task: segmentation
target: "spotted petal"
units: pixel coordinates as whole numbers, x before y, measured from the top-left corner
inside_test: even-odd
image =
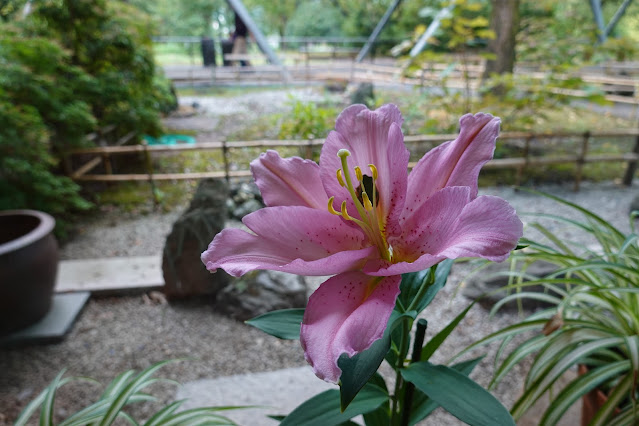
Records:
[[[319,176],[319,166],[315,162],[297,157],[281,158],[275,150],[268,150],[257,159],[251,162],[251,169],[258,187],[267,206],[304,206],[326,210],[328,198],[325,192]]]
[[[299,206],[267,207],[245,216],[243,222],[254,234],[238,229],[226,229],[217,235],[201,257],[207,268],[213,272],[220,267],[233,276],[239,276],[256,269],[267,269],[306,275],[330,275],[360,268],[364,260],[377,253],[375,247],[366,247],[364,235],[358,228],[350,227],[340,218],[325,211]]]
[[[318,377],[329,382],[337,383],[342,372],[336,363],[344,352],[350,357],[367,349],[377,340],[382,337],[399,291],[400,276],[379,278],[366,275],[360,272],[347,272],[331,278],[322,284],[310,297],[301,327],[300,341],[305,352],[305,357]]]
[[[471,197],[475,198],[477,194],[477,181],[479,172],[482,166],[493,157],[495,142],[499,132],[500,119],[484,113],[479,113],[475,115],[467,114],[460,118],[460,133],[454,141],[447,142],[429,151],[418,163],[411,172],[408,178],[408,188],[406,198],[405,209],[410,209],[420,205],[429,197],[437,191],[448,186],[467,186],[471,188]]]
[[[364,269],[367,274],[384,276],[419,271],[427,268],[446,258],[454,259],[461,257],[479,257],[495,261],[504,261],[515,247],[523,232],[523,224],[516,215],[515,210],[503,199],[492,196],[482,196],[472,200],[470,187],[447,187],[432,195],[422,206],[403,219],[404,233],[401,237],[389,239],[389,243],[394,246],[394,253],[401,262],[391,265],[373,261],[369,262]]]
[[[347,189],[340,186],[336,178],[336,171],[343,167],[336,153],[341,149],[348,149],[352,155],[347,158],[352,183],[356,189],[359,185],[353,171],[355,166],[359,166],[364,175],[372,176],[368,164],[374,164],[378,170],[377,195],[382,211],[382,217],[390,222],[390,227],[395,228],[394,222],[403,208],[406,188],[409,153],[404,144],[401,129],[402,119],[401,114],[395,105],[387,104],[374,111],[370,111],[364,105],[354,105],[345,109],[336,120],[336,130],[329,134],[323,147],[320,159],[320,174],[326,193],[330,196],[334,196],[337,206],[346,199],[349,214],[358,215]]]

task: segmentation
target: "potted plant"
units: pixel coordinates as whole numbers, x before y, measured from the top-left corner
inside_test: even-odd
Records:
[[[48,214],[32,210],[0,210],[0,337],[35,323],[44,317],[51,306],[58,265],[58,245],[52,232],[55,226],[55,220]]]
[[[492,341],[503,340],[500,352],[508,354],[497,363],[491,386],[495,385],[518,363],[529,356],[534,358],[525,381],[524,392],[511,409],[512,416],[517,420],[543,395],[549,393],[558,379],[569,369],[582,372],[557,393],[553,390],[551,401],[541,419],[542,425],[555,425],[572,404],[584,398],[583,425],[636,425],[639,421],[639,410],[636,403],[639,366],[639,244],[631,217],[631,234],[625,234],[597,215],[577,205],[547,194],[542,194],[580,213],[586,218],[582,221],[550,214],[539,215],[562,222],[582,233],[587,233],[598,243],[595,249],[561,240],[546,227],[538,223],[531,224],[548,239],[549,243],[521,240],[528,248],[513,253],[510,288],[514,291],[494,306],[495,311],[509,301],[525,298],[532,298],[549,303],[551,307],[533,314],[520,323],[505,328],[484,338],[462,352]],[[539,259],[557,265],[557,271],[537,279],[526,275],[526,267]],[[505,347],[518,334],[525,339],[508,353]],[[546,288],[544,293],[529,292],[526,288],[541,284]],[[600,401],[594,407],[588,401]],[[591,392],[599,392],[598,397]]]

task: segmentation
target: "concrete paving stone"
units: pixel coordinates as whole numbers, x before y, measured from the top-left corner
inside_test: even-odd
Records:
[[[245,405],[260,406],[256,408],[226,411],[220,413],[241,425],[264,426],[275,425],[279,423],[267,417],[267,415],[286,415],[306,400],[328,389],[337,389],[338,387],[318,379],[313,373],[309,366],[267,372],[230,376],[213,379],[205,379],[185,383],[177,391],[176,400],[188,399],[181,408],[185,409],[209,406]]]
[[[90,292],[76,292],[67,294],[55,294],[53,300],[51,309],[44,318],[37,323],[33,325],[0,339],[0,347],[21,344],[53,343],[62,340],[70,330],[76,318],[90,297]]]
[[[101,293],[116,292],[120,290],[132,290],[141,289],[145,291],[154,288],[160,287],[164,285],[160,256],[139,256],[131,257],[71,260],[60,261],[55,291],[59,293],[79,291],[89,291],[93,293]]]

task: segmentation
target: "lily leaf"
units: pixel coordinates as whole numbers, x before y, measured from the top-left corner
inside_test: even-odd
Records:
[[[453,415],[462,421],[472,426],[516,425],[508,411],[493,395],[463,374],[450,367],[439,365],[434,365],[427,362],[420,362],[412,364],[401,372],[404,379],[412,383],[421,391]]]
[[[389,396],[385,391],[377,386],[368,383],[358,394],[347,409],[342,412],[340,409],[340,395],[337,389],[328,390],[319,394],[304,402],[289,414],[280,424],[280,426],[325,426],[338,425],[345,422],[358,415],[372,412],[388,400]]]
[[[383,337],[372,344],[370,348],[350,358],[345,353],[338,359],[338,365],[342,371],[340,378],[340,393],[341,409],[345,410],[358,393],[371,378],[375,374],[391,346],[391,333],[404,319],[413,317],[407,313],[401,313],[393,311],[389,320],[385,331]]]
[[[249,320],[245,323],[264,331],[266,333],[278,338],[288,340],[299,340],[301,324],[305,310],[302,308],[295,308],[293,309],[286,309],[269,312]]]

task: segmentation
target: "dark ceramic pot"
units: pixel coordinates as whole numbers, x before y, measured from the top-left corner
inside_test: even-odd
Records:
[[[0,337],[35,323],[44,317],[51,307],[58,265],[58,245],[52,233],[56,221],[46,213],[30,210],[9,210],[0,212]]]

